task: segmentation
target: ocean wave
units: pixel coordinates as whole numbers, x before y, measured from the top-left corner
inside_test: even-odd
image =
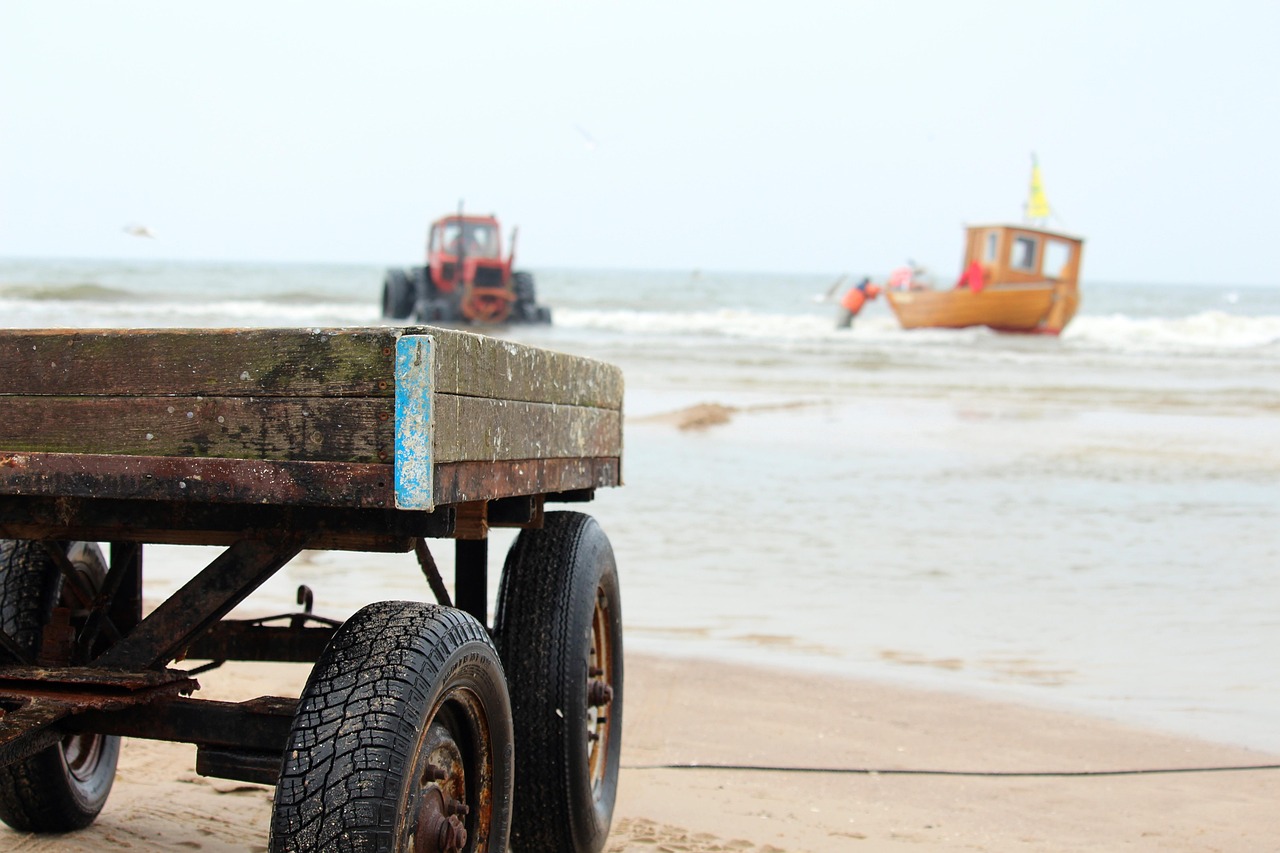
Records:
[[[1181,316],[1137,316],[1123,312],[1078,315],[1060,338],[1000,334],[985,328],[903,330],[885,304],[874,303],[857,318],[852,329],[836,329],[834,309],[793,313],[707,306],[685,310],[586,308],[559,304],[549,299],[554,324],[546,330],[528,332],[552,347],[577,335],[635,350],[658,343],[664,349],[674,351],[731,346],[822,354],[855,353],[877,348],[901,358],[978,358],[1016,362],[1051,357],[1060,352],[1112,354],[1257,357],[1269,362],[1280,358],[1280,314],[1244,315],[1217,309],[1193,311]],[[3,326],[130,327],[164,327],[381,325],[379,300],[351,290],[331,293],[291,285],[247,295],[244,284],[233,290],[213,288],[214,298],[197,298],[202,289],[188,288],[181,293],[80,282],[69,284],[0,284]]]
[[[81,300],[74,301],[11,299],[0,296],[0,326],[11,328],[184,328],[284,327],[378,325],[382,322],[377,306],[354,306],[350,303],[306,301],[280,302],[269,300],[230,299],[210,302],[182,301],[150,301],[129,299]]]
[[[140,295],[130,290],[86,282],[85,283],[52,285],[46,284],[8,284],[0,285],[0,299],[29,300],[38,302],[55,301],[102,301],[111,302],[138,299]]]
[[[646,335],[698,335],[711,337],[758,338],[806,338],[829,331],[833,324],[826,319],[808,315],[769,314],[733,309],[678,312],[661,312],[634,310],[582,310],[553,308],[553,319],[556,324],[568,327]]]
[[[729,309],[683,312],[623,311],[591,311],[560,309],[554,314],[556,324],[566,327],[652,336],[691,336],[797,343],[809,342],[824,345],[837,341],[900,343],[920,347],[987,346],[1014,353],[1036,354],[1057,345],[1053,338],[1000,334],[984,328],[903,330],[890,315],[859,317],[852,330],[835,330],[833,317],[818,315],[770,314]],[[1062,335],[1062,341],[1110,351],[1153,352],[1196,352],[1280,349],[1280,316],[1241,316],[1219,311],[1206,311],[1183,317],[1078,316]]]
[[[1212,350],[1242,350],[1276,348],[1280,343],[1280,316],[1242,316],[1214,310],[1180,317],[1162,318],[1137,318],[1119,314],[1104,316],[1079,316],[1065,331],[1063,337],[1074,342],[1087,342],[1101,347],[1116,348],[1137,352],[1190,352]]]
[[[262,301],[273,304],[290,305],[314,305],[317,301],[317,297],[322,296],[325,303],[341,303],[347,306],[354,305],[366,306],[372,304],[376,305],[373,297],[363,294],[348,296],[340,294],[328,293],[318,294],[314,291],[296,290],[291,290],[278,293],[264,293],[259,296]]]

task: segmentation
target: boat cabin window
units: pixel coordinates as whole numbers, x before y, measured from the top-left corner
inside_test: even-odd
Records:
[[[1042,267],[1044,275],[1048,278],[1059,279],[1064,278],[1071,258],[1071,245],[1063,241],[1050,239],[1045,242],[1044,259]]]
[[[988,263],[994,262],[997,258],[998,238],[998,233],[994,231],[988,231],[985,236],[984,245],[983,260]]]
[[[1014,269],[1024,271],[1032,271],[1036,269],[1035,263],[1036,257],[1036,240],[1031,237],[1019,236],[1014,238],[1010,253],[1010,266]]]

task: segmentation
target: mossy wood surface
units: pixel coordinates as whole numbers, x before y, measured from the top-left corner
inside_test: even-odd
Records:
[[[488,483],[489,492],[467,500],[546,491],[616,485],[621,445],[622,371],[608,364],[464,332],[426,327],[319,330],[0,330],[0,493],[88,494],[98,490],[103,497],[189,497],[197,491],[210,501],[386,506],[385,484],[395,455],[395,346],[402,334],[431,335],[435,361],[431,407],[437,482],[449,466],[436,503],[458,497],[448,484]],[[555,465],[496,465],[492,463],[551,462]],[[587,465],[564,464],[571,460],[597,460]]]

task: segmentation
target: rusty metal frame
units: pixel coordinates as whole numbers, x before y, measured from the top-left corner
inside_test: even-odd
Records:
[[[310,547],[322,549],[401,552],[409,550],[413,537],[453,537],[455,512],[452,507],[442,507],[433,512],[264,505],[243,505],[147,500],[102,499],[0,494],[0,538],[47,540],[107,541],[114,543],[229,545],[254,534],[273,536],[280,530],[307,530],[311,538]]]
[[[424,539],[453,538],[456,550],[455,605],[486,622],[488,527],[533,527],[542,524],[544,500],[590,500],[592,489],[569,491],[469,501],[438,507],[433,512],[284,505],[254,505],[0,493],[0,537],[42,541],[70,588],[77,609],[88,610],[88,617],[67,635],[60,662],[84,665],[37,665],[48,658],[27,653],[0,629],[0,766],[28,757],[74,733],[102,733],[196,744],[198,773],[273,784],[296,700],[275,696],[238,704],[183,697],[198,689],[194,674],[229,660],[315,661],[339,624],[304,612],[256,620],[226,620],[227,614],[304,548],[370,551],[413,551],[437,600],[448,604],[448,594]],[[225,545],[225,550],[147,616],[142,616],[143,544]],[[65,543],[77,540],[110,542],[111,556],[102,589],[95,595],[83,586],[65,555]],[[186,670],[168,668],[170,662],[187,658],[211,662],[205,667]],[[459,490],[476,487],[452,481]]]
[[[158,668],[177,658],[198,637],[221,619],[306,546],[308,539],[307,534],[294,532],[278,537],[274,542],[255,538],[241,540],[230,547],[141,621],[129,635],[108,649],[95,663],[103,668]]]

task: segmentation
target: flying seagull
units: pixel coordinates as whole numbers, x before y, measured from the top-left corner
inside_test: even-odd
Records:
[[[125,225],[122,230],[129,235],[142,238],[154,239],[155,235],[147,226],[138,224]]]
[[[574,127],[583,139],[585,148],[590,151],[594,151],[598,147],[598,143],[591,135],[591,134],[580,125],[575,124]]]

